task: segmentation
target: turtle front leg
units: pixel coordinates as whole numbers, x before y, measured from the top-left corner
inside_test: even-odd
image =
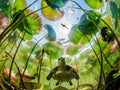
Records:
[[[77,81],[79,78],[79,76],[76,71],[72,68],[70,70],[71,73],[75,78]]]
[[[46,79],[49,80],[50,80],[53,75],[58,69],[58,67],[55,67],[48,75]]]

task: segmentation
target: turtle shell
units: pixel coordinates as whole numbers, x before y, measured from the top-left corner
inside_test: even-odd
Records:
[[[79,79],[79,77],[75,69],[68,65],[66,65],[66,70],[64,71],[59,70],[59,69],[53,74],[52,78],[59,81],[64,82],[65,81],[66,82],[70,81],[70,80],[75,78],[78,79]]]
[[[59,81],[63,82],[63,81],[67,82],[74,78],[74,74],[73,76],[72,73],[69,71],[59,71],[55,73],[52,78]]]

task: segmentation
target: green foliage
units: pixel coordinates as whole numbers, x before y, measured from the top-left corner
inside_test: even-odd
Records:
[[[7,15],[9,11],[5,8],[9,8],[10,3],[9,0],[0,0],[0,4],[1,2],[0,7],[0,12],[4,12],[5,14],[6,15]]]
[[[56,39],[56,35],[55,31],[51,25],[46,24],[46,25],[43,26],[46,28],[46,29],[48,33],[47,37],[45,38],[50,41],[55,41]]]
[[[41,8],[45,8],[41,10],[44,17],[48,19],[49,20],[54,21],[59,19],[63,17],[64,15],[64,11],[61,11],[55,8],[49,7],[48,2],[47,4],[46,0],[42,0],[41,4]]]
[[[14,5],[17,10],[24,10],[22,9],[26,8],[27,5],[26,0],[21,0],[23,1],[19,0],[15,0]]]
[[[28,17],[27,18],[28,24],[27,22],[25,23],[26,27],[25,28],[24,27],[25,31],[29,34],[25,35],[26,39],[29,39],[29,37],[33,38],[31,36],[35,35],[36,34],[40,33],[40,32],[42,28],[42,21],[38,14],[36,13],[34,13],[33,12],[32,10],[27,10],[26,15],[27,13],[27,15],[32,13],[33,14]],[[25,22],[25,21],[24,20],[24,22]]]
[[[46,0],[47,4],[51,7],[55,9],[56,7],[58,9],[62,7],[66,4],[68,0]]]
[[[115,28],[117,28],[118,24],[119,13],[119,9],[115,2],[111,1],[110,4],[110,8],[113,20],[114,18],[115,20],[114,19]]]
[[[85,34],[91,35],[96,33],[98,30],[98,26],[100,22],[100,20],[98,19],[101,17],[100,13],[96,12],[92,10],[90,11],[88,11],[86,16],[86,14],[84,14],[82,15],[80,20],[78,28],[79,28],[79,30]],[[87,27],[87,28],[86,29],[86,27]],[[99,18],[98,18],[98,17],[99,17]]]
[[[117,18],[119,13],[119,11],[118,7],[115,2],[111,1],[110,4],[110,8],[112,15],[113,18]]]
[[[47,53],[48,57],[51,57],[51,59],[56,59],[60,57],[63,53],[63,51],[62,47],[58,44],[54,42],[49,42],[43,45],[44,48],[46,53]]]
[[[69,39],[72,43],[77,44],[79,43],[81,38],[82,38],[83,33],[79,31],[81,30],[78,29],[78,24],[77,24],[73,26],[70,31],[68,35]]]
[[[93,8],[94,9],[98,9],[102,7],[104,3],[103,0],[93,0],[91,3],[89,0],[85,0],[85,1],[89,7]],[[93,3],[94,1],[94,5]]]
[[[79,51],[80,45],[70,45],[68,48],[67,46],[66,53],[71,56],[76,55]]]
[[[91,10],[86,10],[86,8],[82,8],[82,5],[74,1],[66,0],[41,0],[41,8],[35,11],[29,9],[30,6],[34,4],[37,0],[29,6],[25,0],[0,0],[0,13],[2,13],[0,17],[0,89],[13,89],[11,88],[17,89],[22,88],[40,90],[77,90],[75,89],[82,90],[105,90],[114,89],[118,90],[120,87],[117,83],[120,83],[120,48],[119,44],[120,40],[119,41],[120,35],[120,5],[119,0],[108,1],[100,0],[94,0],[92,1],[88,0],[84,0]],[[56,80],[51,79],[50,83],[46,79],[47,76],[54,67],[59,66],[55,61],[62,56],[64,56],[65,60],[68,65],[76,70],[80,78],[80,81],[72,80],[74,86],[69,86],[69,84],[64,82],[59,86],[55,86]],[[67,8],[71,8],[70,15],[74,15],[74,17],[80,21],[72,25],[72,22],[69,22],[72,26],[67,25],[72,28],[66,28],[69,30],[68,35],[68,40],[59,40],[57,37],[57,29],[55,30],[52,25],[52,23],[60,23],[55,27],[59,28],[61,24],[65,20],[61,21],[64,17],[65,19]],[[44,31],[44,27],[47,31],[47,35],[40,38],[38,37],[36,41],[33,37],[38,34],[43,30],[43,35]],[[65,77],[66,73],[58,74],[57,80],[61,81],[61,78],[65,78],[63,79],[68,81],[69,77]],[[80,10],[81,16],[76,17],[76,10]],[[5,17],[8,21],[7,25],[3,26],[4,22]],[[40,9],[42,14],[37,13]],[[9,77],[11,72],[11,78]]]

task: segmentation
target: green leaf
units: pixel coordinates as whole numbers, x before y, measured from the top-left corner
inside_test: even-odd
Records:
[[[120,4],[119,0],[114,0],[118,7]]]
[[[89,7],[94,9],[98,9],[102,7],[104,3],[103,0],[95,0],[89,1],[91,0],[85,0],[85,1]]]
[[[101,18],[101,13],[98,12],[94,10],[91,10],[87,11],[88,16],[87,14],[87,16],[89,19],[90,20],[96,21],[94,20],[98,21],[97,20],[99,21],[100,16]]]
[[[81,39],[80,40],[80,44],[83,44],[81,45],[86,44],[88,43],[88,38],[87,40],[86,36],[83,35]],[[91,36],[87,36],[89,39],[89,41],[92,37]]]
[[[10,5],[9,0],[0,0],[0,12],[4,12],[5,15],[7,15],[9,10],[8,9]]]
[[[66,4],[68,0],[46,0],[46,3],[51,7],[55,9],[56,7],[58,9],[62,7]]]
[[[48,32],[48,34],[46,38],[47,40],[51,41],[55,41],[56,39],[56,35],[55,31],[51,25],[45,24],[44,26]]]
[[[24,39],[27,40],[31,40],[33,37],[33,35],[26,33],[25,34]]]
[[[67,47],[66,52],[68,55],[72,56],[78,53],[79,51],[80,45],[71,45]]]
[[[97,24],[98,26],[100,22],[100,21],[98,17],[101,17],[100,13],[99,13],[95,11],[91,10],[87,12],[88,15],[83,14],[80,19],[79,26],[78,25],[79,30],[85,34],[91,35],[96,33],[98,30]]]
[[[18,30],[23,31],[21,32],[25,31],[26,33],[24,39],[30,39],[34,36],[33,35],[40,33],[40,32],[42,28],[42,21],[38,14],[32,11],[32,10],[29,10],[25,11],[25,13],[22,13],[20,17],[19,16],[18,21],[22,21],[20,20],[25,19],[16,26]],[[14,14],[13,17],[14,17],[20,13],[22,11],[20,10]],[[31,14],[30,16],[26,17],[24,16],[28,15]],[[13,19],[14,21],[14,18]]]
[[[28,32],[29,30],[32,31],[32,34],[38,34],[41,30],[42,29],[42,20],[37,13],[34,12],[34,14],[32,10],[27,10],[27,14],[31,14],[29,17],[27,17],[28,23],[29,24],[29,29],[28,29]],[[31,13],[32,13],[32,14]]]
[[[15,6],[17,10],[24,10],[22,9],[26,8],[27,4],[26,5],[26,0],[15,0],[14,5]]]
[[[110,8],[112,16],[112,18],[115,20],[113,22],[115,26],[116,29],[118,26],[119,13],[119,9],[115,2],[111,1],[110,4]]]
[[[49,42],[43,45],[44,48],[46,53],[47,53],[48,57],[52,56],[51,57],[52,59],[56,59],[60,57],[61,57],[62,53],[63,55],[63,50],[61,46],[58,44],[54,42]]]
[[[113,24],[111,18],[107,16],[103,18],[104,21],[112,28],[113,28]],[[104,22],[100,21],[99,25],[102,27],[106,26],[107,28],[107,26]]]
[[[81,30],[78,29],[78,24],[77,24],[73,26],[70,31],[68,35],[69,39],[72,43],[77,44],[79,43],[81,38],[82,38],[83,33],[79,31]]]
[[[41,10],[42,13],[44,17],[48,19],[49,20],[54,21],[59,19],[63,17],[64,15],[64,11],[61,11],[57,9],[51,8],[53,7],[47,7],[49,6],[45,0],[42,0],[41,4],[41,8],[45,8]]]
[[[36,69],[37,67],[36,66],[38,62],[37,61],[36,55],[36,51],[39,51],[37,50],[41,51],[41,47],[37,44],[38,45],[35,44],[37,43],[32,41],[29,41],[22,43],[20,46],[19,50],[17,54],[19,56],[16,57],[16,61],[18,64],[19,68],[24,68],[26,64],[26,62],[29,56],[30,56],[28,66],[27,65],[27,70],[32,74],[36,73]],[[33,51],[33,47],[35,46],[36,45],[36,46],[34,49]],[[32,54],[30,53],[32,52]],[[30,55],[31,54],[31,57]]]
[[[90,34],[95,34],[98,30],[98,28],[90,21],[86,20],[84,23],[80,23],[79,26],[79,30],[85,34],[92,35]]]
[[[12,17],[13,17],[13,20],[12,21],[14,23],[17,23],[20,22],[18,25],[15,26],[21,31],[24,31],[26,28],[29,28],[29,25],[27,19],[25,18],[25,13],[21,13],[21,10],[18,10],[17,12],[14,13]],[[23,22],[20,22],[23,18],[25,18]],[[31,34],[30,32],[26,32]],[[20,13],[21,13],[21,14]]]
[[[115,2],[111,1],[110,4],[110,8],[112,15],[113,18],[117,18],[119,14],[119,9]]]

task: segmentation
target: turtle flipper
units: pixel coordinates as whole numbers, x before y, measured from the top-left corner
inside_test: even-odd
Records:
[[[79,78],[79,76],[76,71],[72,68],[71,67],[70,71],[74,76],[77,81]]]
[[[48,75],[46,79],[49,80],[50,80],[53,75],[58,69],[58,67],[55,67]]]
[[[68,65],[66,65],[67,70],[69,70],[72,75],[73,75],[76,80],[80,79],[79,78],[79,76],[76,71],[76,70]]]

